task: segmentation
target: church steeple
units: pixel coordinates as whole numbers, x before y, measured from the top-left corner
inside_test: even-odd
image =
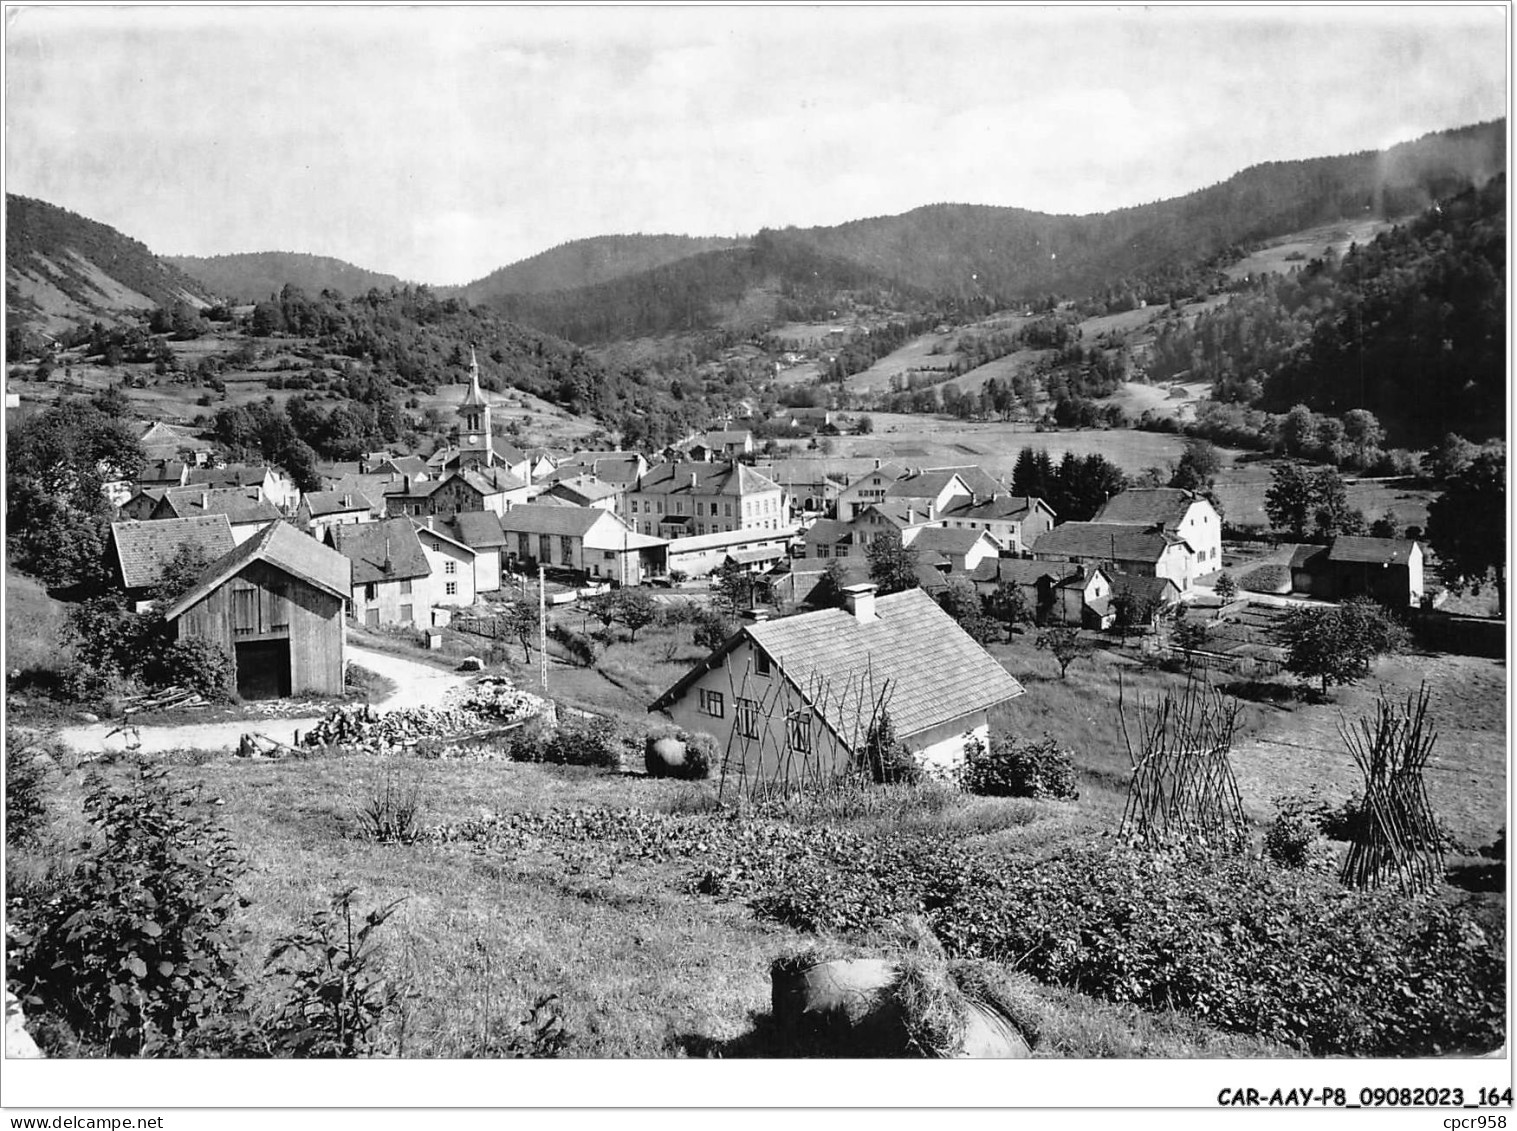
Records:
[[[494,453],[491,438],[490,406],[480,387],[478,362],[474,349],[471,345],[470,386],[461,403],[458,412],[462,418],[459,443],[460,449],[459,464],[461,468],[493,465]]]

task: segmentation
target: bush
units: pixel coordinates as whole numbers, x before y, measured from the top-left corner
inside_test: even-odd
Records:
[[[575,663],[582,667],[588,668],[593,666],[600,654],[600,645],[593,637],[561,625],[554,625],[549,630],[550,637],[560,644]]]
[[[46,769],[39,761],[42,751],[38,743],[7,728],[5,760],[5,840],[8,845],[19,846],[34,844],[40,841],[48,825]]]
[[[1072,753],[1059,748],[1052,736],[1045,734],[1042,739],[1018,741],[1008,736],[995,736],[988,751],[977,739],[966,745],[965,788],[978,795],[1074,800],[1078,798]]]
[[[145,674],[151,683],[162,685],[180,685],[213,702],[224,702],[231,698],[235,689],[235,667],[233,659],[226,647],[210,640],[192,637],[173,641],[149,666]]]
[[[1280,808],[1265,833],[1263,844],[1265,857],[1278,866],[1291,869],[1304,869],[1311,860],[1311,848],[1318,837],[1320,831],[1310,818],[1298,808]]]
[[[542,748],[542,761],[553,763],[611,769],[619,769],[621,762],[622,745],[614,722],[599,716],[567,723],[561,723]]]
[[[361,835],[368,839],[383,843],[412,843],[419,832],[420,805],[417,788],[414,783],[403,785],[397,780],[393,772],[386,769],[382,786],[376,789],[356,814]]]
[[[228,836],[201,811],[196,796],[167,784],[167,770],[143,762],[129,788],[117,793],[100,778],[92,778],[84,805],[86,817],[104,839],[87,857],[56,899],[19,917],[12,967],[27,1007],[60,1016],[81,1039],[101,1045],[110,1056],[182,1055],[199,1036],[240,1013],[246,987],[234,961],[242,940],[230,920],[240,901],[233,888],[243,864]]]
[[[1281,564],[1266,564],[1257,567],[1242,576],[1238,581],[1239,587],[1246,591],[1269,594],[1289,593],[1291,588],[1291,573],[1289,567]]]

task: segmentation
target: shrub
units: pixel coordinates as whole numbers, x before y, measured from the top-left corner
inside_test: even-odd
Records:
[[[554,625],[549,630],[549,635],[563,647],[573,661],[582,667],[588,668],[594,665],[600,653],[600,645],[593,637],[561,625]]]
[[[210,640],[192,637],[173,641],[150,665],[146,673],[151,683],[182,686],[213,702],[227,701],[233,695],[235,687],[235,665],[231,655],[225,646]]]
[[[416,784],[401,785],[391,770],[386,769],[382,786],[373,791],[356,815],[362,837],[382,843],[412,843],[419,832],[420,803]]]
[[[200,810],[196,796],[167,784],[168,770],[142,762],[127,790],[116,792],[101,778],[92,778],[84,805],[87,818],[103,837],[103,844],[91,851],[57,898],[24,919],[14,937],[16,970],[28,1006],[60,1015],[82,1039],[102,1045],[110,1055],[182,1054],[196,1036],[240,1012],[246,988],[234,961],[241,939],[230,920],[240,901],[233,888],[243,864],[227,835]]]
[[[713,765],[719,760],[719,747],[715,736],[702,732],[698,732],[686,738],[686,759],[682,771],[674,776],[686,780],[703,780],[709,777]]]
[[[19,846],[38,843],[45,831],[48,823],[45,767],[39,763],[40,747],[36,742],[8,728],[6,734],[5,773],[5,840],[8,845]]]
[[[1008,736],[995,736],[989,750],[976,740],[966,745],[965,788],[978,795],[1074,800],[1078,798],[1072,752],[1059,748],[1052,736],[1045,734],[1042,739],[1018,741]]]
[[[600,717],[581,718],[571,723],[561,723],[542,748],[542,760],[553,763],[612,769],[620,768],[622,745],[613,721]]]
[[[1265,564],[1256,567],[1243,575],[1239,580],[1238,585],[1245,591],[1269,594],[1289,593],[1291,585],[1291,575],[1289,567],[1281,564]]]
[[[1218,597],[1226,602],[1230,602],[1236,597],[1238,590],[1238,584],[1229,573],[1223,572],[1217,579],[1214,585],[1214,589]]]
[[[354,929],[353,888],[335,894],[328,909],[315,913],[305,928],[278,940],[266,960],[264,969],[290,980],[289,993],[271,1031],[275,1051],[291,1056],[319,1058],[352,1058],[381,1051],[384,1025],[398,1009],[404,994],[372,970],[378,952],[373,935],[401,904],[400,900],[369,912]]]
[[[1266,858],[1278,866],[1293,869],[1303,869],[1309,864],[1311,856],[1310,850],[1319,833],[1317,826],[1299,809],[1282,807],[1278,811],[1265,833],[1263,847]]]
[[[907,748],[898,740],[893,722],[888,711],[882,709],[877,719],[872,722],[866,736],[864,755],[866,769],[875,784],[920,784],[923,769]]]

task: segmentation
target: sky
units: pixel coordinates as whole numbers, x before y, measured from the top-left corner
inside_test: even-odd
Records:
[[[311,252],[431,285],[464,283],[568,240],[614,233],[750,234],[763,227],[827,225],[942,202],[1006,205],[1058,213],[1098,212],[1184,194],[1222,180],[1255,163],[1366,150],[1507,113],[1508,9],[1504,5],[1419,7],[1070,6],[128,7],[6,7],[4,186],[110,224],[161,254],[207,255],[272,250]]]

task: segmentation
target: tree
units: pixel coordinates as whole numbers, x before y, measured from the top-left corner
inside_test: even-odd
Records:
[[[160,608],[167,608],[192,588],[205,573],[213,560],[202,546],[186,542],[179,546],[170,560],[164,567],[158,584],[151,595]]]
[[[1023,587],[1011,582],[1000,582],[985,601],[985,609],[988,615],[1005,625],[1008,631],[1017,625],[1034,623],[1035,611]]]
[[[1213,484],[1222,464],[1220,453],[1210,441],[1194,437],[1187,439],[1185,449],[1167,486],[1193,491],[1198,491]]]
[[[805,603],[817,609],[841,607],[843,598],[842,588],[847,584],[847,571],[840,560],[833,558],[828,560],[820,578],[806,598]]]
[[[538,605],[534,602],[519,600],[512,600],[503,605],[498,615],[502,626],[508,634],[516,637],[523,648],[523,662],[529,662],[531,658],[531,650],[538,637],[540,623]]]
[[[645,589],[639,588],[621,589],[617,610],[618,618],[629,630],[631,640],[635,642],[637,631],[653,623],[658,615],[659,605]]]
[[[693,640],[699,646],[713,651],[725,643],[734,631],[732,622],[718,610],[691,606],[690,619],[694,629]]]
[[[1151,625],[1161,604],[1158,599],[1140,594],[1131,588],[1123,588],[1112,595],[1111,603],[1117,625],[1125,631],[1133,628],[1144,629]]]
[[[1223,572],[1214,583],[1214,592],[1224,601],[1230,601],[1234,599],[1239,591],[1236,581],[1229,573]]]
[[[1467,587],[1478,594],[1482,585],[1494,578],[1500,616],[1505,618],[1506,514],[1506,443],[1497,440],[1480,449],[1469,465],[1449,480],[1443,494],[1430,504],[1426,535],[1439,560],[1440,576],[1458,592]]]
[[[580,605],[586,614],[601,623],[601,636],[609,638],[612,624],[618,619],[619,594],[610,591],[589,596]]]
[[[1316,536],[1325,541],[1338,534],[1362,533],[1365,527],[1363,514],[1349,505],[1345,484],[1340,474],[1333,467],[1323,467],[1316,470],[1309,478],[1309,489]]]
[[[899,532],[891,528],[875,536],[866,547],[866,557],[870,579],[878,586],[879,595],[884,596],[919,587],[917,573],[918,555],[915,548],[904,544]]]
[[[1305,536],[1307,525],[1312,513],[1313,501],[1311,476],[1302,464],[1291,462],[1277,466],[1273,471],[1270,484],[1265,497],[1265,511],[1274,529],[1286,531],[1293,541],[1301,541]]]
[[[1406,632],[1384,607],[1369,598],[1360,597],[1331,608],[1297,607],[1290,610],[1281,625],[1281,635],[1286,645],[1286,669],[1304,678],[1321,680],[1322,695],[1327,695],[1330,685],[1353,683],[1368,675],[1372,661],[1378,656],[1398,651],[1405,645]]]
[[[1365,467],[1370,451],[1380,448],[1385,439],[1385,430],[1373,413],[1365,409],[1354,409],[1344,414],[1343,420],[1345,439],[1352,451],[1358,466]]]
[[[752,605],[754,594],[754,577],[736,561],[728,560],[712,574],[711,592],[714,600],[724,612],[735,613]]]
[[[1451,433],[1444,436],[1440,443],[1425,453],[1421,460],[1422,471],[1427,477],[1442,482],[1454,479],[1472,463],[1479,451],[1476,445],[1458,435]]]
[[[977,643],[984,644],[993,640],[999,635],[996,621],[985,613],[980,596],[975,589],[973,583],[962,577],[950,579],[946,588],[936,598],[937,602]]]
[[[1189,605],[1181,604],[1176,611],[1175,621],[1171,633],[1171,640],[1174,646],[1180,649],[1187,669],[1193,666],[1195,653],[1203,649],[1206,641],[1206,627],[1204,623],[1189,617]]]
[[[1061,679],[1067,678],[1067,669],[1074,662],[1081,659],[1088,659],[1094,652],[1093,645],[1082,640],[1077,629],[1066,627],[1055,627],[1040,632],[1036,640],[1036,647],[1040,650],[1049,650],[1059,665]]]

